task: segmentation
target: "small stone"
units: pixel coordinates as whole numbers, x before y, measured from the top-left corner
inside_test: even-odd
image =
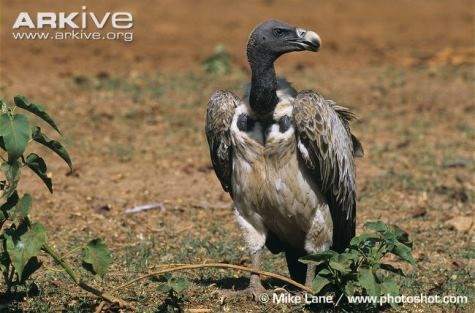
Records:
[[[444,162],[444,167],[452,168],[457,167],[465,167],[468,165],[468,161],[464,159],[460,158],[455,158],[457,159],[451,159]]]
[[[106,204],[108,205],[103,205],[95,209],[95,212],[98,214],[106,214],[111,211],[112,207],[110,204]]]
[[[422,217],[426,215],[427,213],[427,212],[426,208],[422,207],[417,208],[414,212],[413,210],[412,217],[416,218],[417,217]]]
[[[464,266],[464,262],[461,260],[456,260],[458,259],[454,260],[453,259],[452,264],[457,267],[462,267]]]
[[[471,272],[475,272],[475,259],[470,259],[467,265],[469,271]]]
[[[466,233],[470,231],[473,225],[473,218],[471,217],[459,216],[451,219],[445,222],[445,224],[449,226],[450,229],[453,229],[457,231],[462,233]]]
[[[472,176],[469,175],[465,173],[459,173],[455,175],[455,179],[458,180],[456,181],[462,184],[467,183],[472,183],[473,179]]]

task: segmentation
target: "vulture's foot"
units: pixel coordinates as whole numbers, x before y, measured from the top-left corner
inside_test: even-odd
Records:
[[[226,299],[242,297],[247,297],[252,296],[253,299],[257,301],[261,298],[258,297],[264,294],[268,294],[273,291],[268,291],[264,288],[262,284],[259,276],[252,274],[251,277],[249,286],[245,289],[241,290],[222,290],[218,292],[221,297],[221,302],[224,302]]]
[[[252,274],[250,279],[250,283],[248,288],[247,289],[249,293],[253,295],[254,299],[258,299],[258,296],[261,294],[266,293],[266,290],[263,286],[260,279],[259,275],[253,274]]]

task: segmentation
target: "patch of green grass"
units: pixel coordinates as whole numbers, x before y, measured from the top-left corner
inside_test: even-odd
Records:
[[[122,256],[122,265],[127,267],[129,272],[146,272],[151,264],[151,260],[153,259],[154,255],[154,251],[156,251],[156,246],[153,240],[142,240],[139,244],[135,244],[127,247],[124,251],[125,252]]]
[[[456,127],[458,131],[459,131],[467,135],[468,136],[475,136],[475,127],[471,126],[473,125],[463,124],[458,124]]]
[[[154,99],[158,99],[164,94],[164,87],[158,76],[154,76],[145,74],[133,77],[112,77],[107,74],[103,74],[95,77],[83,76],[74,77],[73,84],[80,88],[88,91],[97,93],[106,92],[121,93],[129,97],[136,103],[142,101],[147,97]]]
[[[134,156],[135,152],[134,148],[131,145],[113,144],[109,146],[109,154],[117,158],[121,161],[126,162],[131,160]]]
[[[383,72],[382,76],[386,83],[388,84],[387,89],[392,89],[397,87],[401,87],[405,85],[407,80],[406,75],[407,77],[405,69],[388,66],[384,72]]]
[[[473,72],[473,67],[471,71],[469,66],[462,65],[458,65],[446,64],[446,65],[434,67],[427,69],[428,73],[434,77],[448,81],[453,79],[455,77],[460,77],[465,81],[470,83],[475,81],[475,76]]]
[[[468,303],[425,303],[421,304],[423,312],[434,311],[436,306],[441,311],[454,311],[469,312],[473,305],[472,299],[475,295],[475,289],[471,283],[473,280],[466,268],[461,268],[451,271],[444,264],[431,262],[430,268],[426,271],[422,270],[414,273],[406,277],[403,281],[404,288],[402,290],[404,295],[437,295],[441,297],[446,296],[468,296]]]
[[[212,74],[219,75],[227,74],[231,72],[231,65],[229,52],[227,50],[223,45],[218,45],[212,54],[202,62],[202,66],[204,70],[208,73]]]

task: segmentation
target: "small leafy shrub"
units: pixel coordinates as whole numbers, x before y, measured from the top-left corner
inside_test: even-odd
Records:
[[[170,273],[166,273],[162,276],[166,279],[166,282],[159,286],[156,290],[167,295],[167,297],[163,303],[158,307],[158,312],[168,313],[183,312],[182,306],[187,297],[182,293],[189,285],[188,279],[181,277],[173,277]]]
[[[96,275],[103,277],[107,273],[111,260],[111,255],[109,250],[104,242],[100,239],[94,239],[89,241],[83,249],[82,258],[82,262],[83,268]]]
[[[14,105],[8,106],[4,101],[0,100],[0,240],[0,270],[6,283],[7,293],[14,287],[24,285],[29,277],[42,266],[37,256],[43,251],[54,258],[66,271],[77,285],[86,286],[67,263],[49,246],[47,241],[46,230],[43,224],[31,222],[28,216],[32,207],[33,199],[31,195],[27,193],[20,195],[17,189],[22,172],[29,169],[37,175],[52,194],[53,186],[51,177],[44,159],[34,152],[26,152],[34,142],[50,149],[66,162],[70,169],[72,169],[71,159],[65,147],[58,141],[49,138],[39,126],[32,125],[27,115],[21,114],[21,109],[35,115],[51,126],[54,130],[62,134],[54,121],[41,105],[29,102],[24,96],[15,96]],[[83,250],[83,263],[86,269],[103,276],[107,270],[110,262],[110,254],[104,243],[99,238],[89,242]]]
[[[215,49],[214,53],[202,62],[203,69],[208,73],[221,75],[230,73],[231,69],[230,58],[228,51],[222,45],[218,45]]]
[[[404,275],[402,270],[383,262],[383,258],[389,254],[395,255],[415,266],[416,262],[411,254],[412,244],[408,234],[395,225],[388,225],[382,222],[369,222],[364,225],[365,228],[374,231],[370,233],[365,233],[352,239],[348,248],[342,254],[331,250],[301,258],[300,262],[316,264],[320,270],[314,279],[312,289],[317,293],[334,292],[338,298],[342,295],[346,296],[361,295],[380,297],[388,294],[394,296],[399,295],[399,283],[393,279],[393,275]]]

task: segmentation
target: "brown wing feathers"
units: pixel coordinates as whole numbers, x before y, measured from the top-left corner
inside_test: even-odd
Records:
[[[219,180],[224,190],[232,194],[231,185],[232,163],[232,149],[230,133],[230,129],[236,108],[241,101],[233,92],[220,90],[214,93],[209,100],[208,105],[205,130],[208,143],[213,167]]]
[[[349,121],[355,117],[348,109],[335,105],[333,101],[327,101],[317,93],[310,91],[303,91],[297,96],[294,103],[294,120],[297,137],[300,147],[300,154],[316,182],[321,188],[329,204],[333,222],[333,249],[340,251],[344,250],[355,233],[356,204],[355,173],[354,157],[356,152],[362,153],[361,145],[351,133],[349,127]],[[355,139],[359,146],[358,151],[354,151],[354,143]]]

